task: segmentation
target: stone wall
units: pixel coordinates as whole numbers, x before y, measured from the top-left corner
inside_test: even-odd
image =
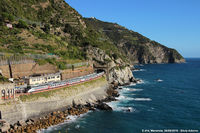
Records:
[[[70,69],[65,70],[61,71],[62,79],[63,80],[72,78],[86,75],[94,73],[94,70],[92,66],[86,67],[88,66],[74,69],[74,71],[73,71]]]
[[[33,62],[32,63],[20,64],[11,64],[11,69],[13,78],[20,78],[18,77],[22,78],[22,77],[31,75],[35,74],[39,74],[44,73],[44,74],[49,73],[54,73],[58,72],[58,71],[57,67],[50,64],[40,65],[37,64]],[[10,75],[9,66],[7,65],[4,65],[0,66],[0,68],[1,72],[2,70],[2,75],[7,78],[11,78]]]
[[[71,105],[74,100],[76,102],[74,103],[79,103],[94,102],[98,99],[102,99],[106,97],[106,89],[108,88],[108,84],[105,78],[102,79],[102,78],[88,83],[87,85],[83,84],[77,86],[77,88],[67,88],[66,90],[62,89],[61,89],[59,93],[55,93],[52,97],[46,98],[42,97],[38,99],[35,99],[24,102],[21,101],[16,99],[11,103],[13,104],[1,105],[0,103],[0,109],[2,113],[2,119],[3,119],[12,124],[18,121],[19,120],[25,120],[29,118],[41,116],[42,114],[46,114],[53,111],[67,107],[67,105]]]
[[[8,65],[1,65],[3,66],[0,65],[1,74],[5,77],[10,78],[10,74],[9,67]]]

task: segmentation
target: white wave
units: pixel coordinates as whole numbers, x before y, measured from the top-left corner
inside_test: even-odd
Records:
[[[146,71],[146,69],[141,69],[137,70],[138,69],[132,71],[135,72],[139,72]]]
[[[76,125],[75,127],[76,129],[80,128],[80,125]]]
[[[144,89],[139,89],[126,87],[123,87],[123,89],[119,91],[122,91],[120,92],[127,91],[142,91]]]
[[[131,83],[131,84],[126,86],[126,87],[129,86],[135,86],[137,84],[135,83]]]
[[[122,91],[130,91],[130,88],[126,87],[124,87]]]
[[[132,107],[125,107],[119,106],[119,103],[117,102],[111,102],[107,104],[114,110],[112,111],[118,111],[129,112],[133,112],[136,110]]]
[[[152,99],[148,98],[133,98],[133,100],[138,101],[152,101]]]
[[[143,91],[143,89],[132,89],[129,91]]]
[[[80,116],[75,116],[69,115],[68,117],[67,115],[67,119],[66,123],[70,123],[76,121],[76,119]]]
[[[48,131],[56,130],[60,128],[61,126],[66,124],[67,123],[71,123],[76,121],[77,119],[82,117],[86,115],[92,111],[88,111],[87,113],[83,114],[82,114],[79,116],[74,116],[70,115],[65,118],[68,119],[63,122],[65,123],[60,123],[60,124],[49,127],[47,129],[43,129],[36,132],[38,133],[44,133],[45,131],[49,132]],[[74,128],[80,128],[80,125],[78,125]]]
[[[128,97],[122,95],[116,98],[116,99],[121,101],[128,100],[126,101],[134,100],[134,98]]]
[[[163,80],[159,79],[155,81],[159,82],[163,82]]]
[[[138,84],[144,84],[145,82],[145,81],[140,79],[137,83]]]
[[[152,106],[151,109],[146,110],[148,111],[153,111],[154,109]]]

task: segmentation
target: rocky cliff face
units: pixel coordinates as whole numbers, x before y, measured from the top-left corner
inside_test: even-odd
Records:
[[[110,39],[111,42],[116,45],[119,50],[125,55],[132,64],[139,63],[147,64],[150,63],[178,63],[183,62],[185,61],[183,57],[174,49],[169,48],[157,42],[151,40],[147,38],[136,32],[127,29],[115,23],[111,23],[105,22],[95,19],[90,18],[86,18],[85,20],[88,26],[90,26],[97,30],[97,31],[103,33],[106,37],[104,38]]]
[[[127,67],[117,68],[112,68],[109,72],[109,82],[112,83],[116,82],[120,85],[129,84],[134,78],[134,77],[130,68],[131,67],[125,66]]]
[[[115,82],[121,85],[123,85],[129,83],[130,83],[130,81],[134,79],[134,77],[131,70],[131,66],[123,61],[119,58],[118,59],[114,59],[114,57],[111,57],[108,55],[102,50],[98,48],[92,47],[88,47],[87,53],[90,60],[93,60],[94,66],[94,67],[98,68],[102,68],[104,70],[108,73],[107,75],[110,83],[114,83]]]
[[[120,46],[124,53],[126,53],[127,56],[133,64],[138,63],[146,64],[153,63],[178,63],[185,62],[184,58],[174,49],[171,49],[159,44],[154,42],[150,42],[143,44],[140,46],[134,45],[127,42],[128,43],[125,43],[121,46]]]

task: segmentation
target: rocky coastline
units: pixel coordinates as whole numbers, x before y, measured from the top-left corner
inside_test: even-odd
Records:
[[[121,86],[118,82],[112,82],[107,90],[107,97],[103,99],[99,100],[98,100],[94,103],[89,103],[89,102],[83,105],[81,104],[76,104],[74,101],[71,106],[67,106],[61,109],[47,114],[42,116],[28,119],[25,121],[19,121],[16,123],[11,125],[7,123],[5,127],[1,129],[3,131],[1,132],[10,133],[17,133],[21,132],[34,133],[43,129],[46,129],[51,126],[57,125],[61,123],[63,123],[68,120],[70,120],[68,116],[79,116],[88,112],[89,111],[101,110],[108,111],[112,111],[112,108],[108,105],[106,104],[107,102],[116,101],[116,97],[119,97],[119,94],[117,90],[119,88],[119,84]],[[127,85],[131,83],[136,83],[140,81],[135,79],[130,79],[130,82],[123,84],[123,85]]]

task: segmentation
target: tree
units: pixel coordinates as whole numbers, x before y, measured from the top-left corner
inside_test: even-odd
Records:
[[[8,19],[11,23],[12,22],[14,21],[14,16],[9,14]]]
[[[73,29],[69,24],[65,24],[65,26],[63,30],[65,33],[73,33]]]
[[[19,20],[18,24],[17,25],[18,28],[28,28],[28,24],[24,21],[23,20]]]
[[[44,32],[49,33],[50,31],[50,25],[49,24],[45,24],[44,26],[44,30],[43,28]]]

